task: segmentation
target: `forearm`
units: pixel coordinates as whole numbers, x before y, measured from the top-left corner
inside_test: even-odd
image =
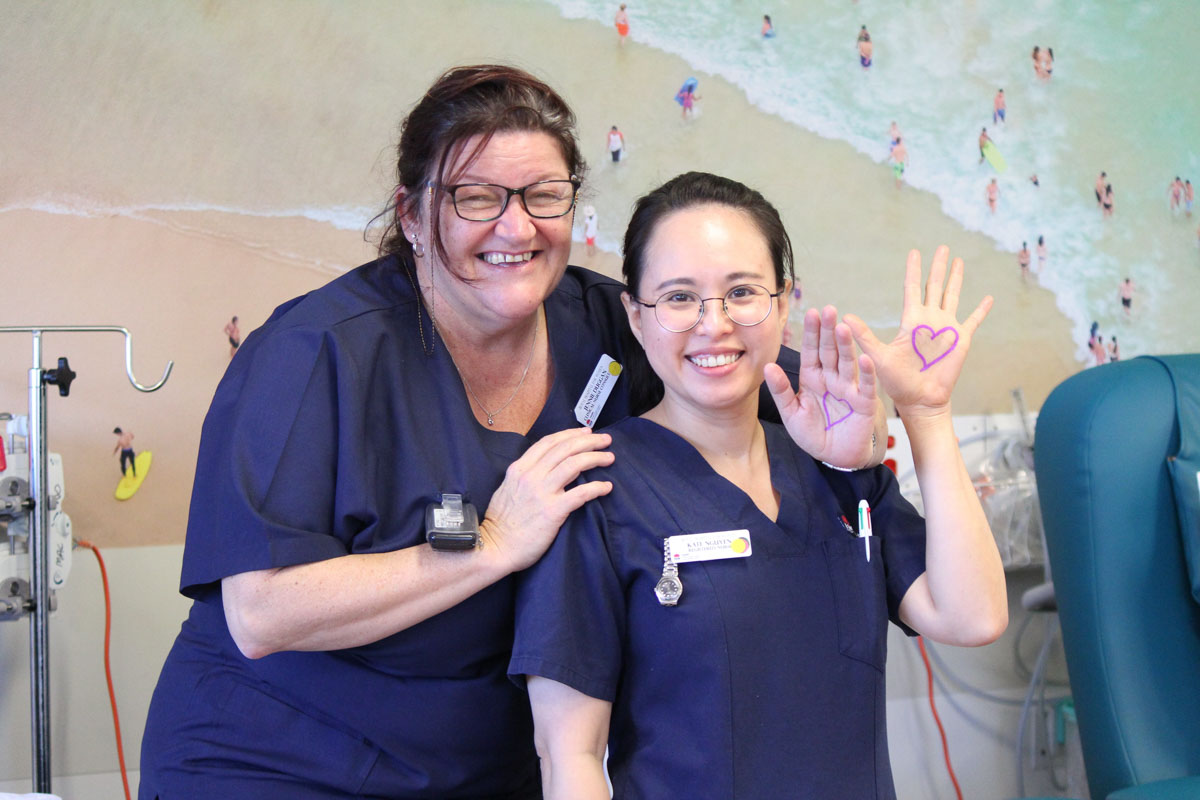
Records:
[[[342,649],[371,643],[416,624],[454,606],[508,574],[508,567],[492,547],[484,546],[468,552],[440,553],[424,544],[391,552],[349,555],[301,565],[243,573],[222,580],[224,609],[231,634],[245,656],[256,658],[284,650],[318,651]]]
[[[576,753],[559,757],[545,755],[541,759],[542,780],[545,800],[610,800],[610,795],[604,773],[602,758],[590,753]]]
[[[543,789],[546,800],[608,800],[610,796],[603,768],[603,763],[611,717],[611,703],[584,694],[573,688],[544,677],[527,676],[527,685],[535,726],[535,744],[541,763]]]
[[[957,644],[981,644],[994,640],[1007,625],[1007,595],[1002,563],[989,525],[962,459],[947,406],[943,414],[921,416],[901,413],[909,438],[925,511],[927,537],[925,587],[928,593],[926,613],[918,630],[934,640]]]

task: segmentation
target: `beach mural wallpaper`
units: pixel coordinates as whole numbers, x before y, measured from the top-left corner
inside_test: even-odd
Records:
[[[761,189],[779,207],[796,246],[801,293],[792,315],[830,303],[883,329],[898,322],[905,254],[947,243],[972,272],[968,306],[988,292],[997,299],[955,396],[960,413],[1009,412],[1018,387],[1033,410],[1064,377],[1116,357],[1200,350],[1200,215],[1193,210],[1192,187],[1200,178],[1200,108],[1195,101],[1200,21],[1191,3],[963,2],[682,0],[627,3],[619,32],[618,4],[604,0],[535,0],[159,2],[4,3],[0,30],[0,267],[5,289],[0,325],[117,324],[132,330],[135,371],[154,377],[171,358],[176,371],[161,392],[142,396],[127,385],[119,339],[85,335],[46,335],[44,362],[66,354],[79,376],[70,398],[50,398],[51,450],[64,454],[75,522],[101,544],[181,543],[201,421],[236,339],[247,335],[278,305],[373,257],[372,220],[390,199],[397,124],[422,89],[450,65],[500,60],[530,69],[559,89],[574,108],[589,164],[572,262],[617,275],[621,236],[635,197],[689,168],[723,173]],[[155,454],[155,470],[129,503],[113,502],[112,429],[127,424]],[[28,334],[0,338],[0,411],[25,413]]]

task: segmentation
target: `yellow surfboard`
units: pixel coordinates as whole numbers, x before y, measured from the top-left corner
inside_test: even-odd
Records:
[[[146,476],[151,465],[152,455],[150,451],[144,450],[135,456],[135,466],[136,476],[127,471],[125,475],[119,482],[115,492],[116,499],[123,500],[131,498],[138,490]]]
[[[982,150],[984,157],[997,173],[1002,173],[1006,171],[1007,167],[1005,159],[991,141],[987,141]]]

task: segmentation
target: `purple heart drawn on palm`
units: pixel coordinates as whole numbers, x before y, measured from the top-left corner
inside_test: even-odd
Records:
[[[957,330],[949,325],[935,332],[931,326],[922,324],[915,327],[912,332],[912,343],[914,350],[920,359],[923,365],[920,371],[926,370],[949,355],[955,348],[959,340],[959,334]],[[918,332],[923,330],[928,331],[930,338],[927,345],[933,358],[927,358],[926,354],[921,352],[921,348],[918,344]],[[952,334],[952,338],[946,339],[951,343],[939,352],[936,340],[945,333]]]
[[[826,431],[849,418],[853,412],[851,405],[845,400],[832,395],[830,391],[826,390],[823,396],[823,406],[827,421]],[[830,408],[830,400],[833,400],[835,408],[840,412],[844,406],[844,413],[835,420]]]

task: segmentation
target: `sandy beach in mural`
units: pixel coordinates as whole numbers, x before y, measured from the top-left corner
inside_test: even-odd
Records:
[[[780,209],[797,250],[803,308],[831,303],[891,335],[899,318],[905,254],[914,246],[928,258],[941,242],[967,261],[966,306],[991,293],[996,305],[976,339],[954,403],[957,413],[1009,412],[1018,386],[1033,410],[1063,378],[1077,370],[1069,326],[1049,293],[1021,278],[1015,257],[945,218],[933,196],[894,186],[891,172],[841,143],[823,139],[755,109],[741,91],[662,52],[630,42],[619,48],[615,32],[590,22],[562,19],[554,9],[452,0],[435,4],[231,3],[22,6],[0,33],[0,93],[10,101],[0,133],[0,266],[5,293],[0,325],[117,324],[132,330],[135,375],[144,383],[156,381],[171,358],[176,368],[164,389],[152,394],[137,393],[126,380],[120,336],[46,335],[44,363],[66,355],[79,375],[69,397],[49,400],[50,448],[63,454],[74,533],[106,546],[182,542],[201,423],[229,355],[222,328],[235,313],[245,336],[277,305],[374,256],[360,228],[385,201],[391,189],[390,153],[402,115],[437,74],[452,64],[501,60],[529,68],[559,88],[578,113],[579,129],[591,167],[584,201],[599,210],[602,252],[590,260],[579,242],[572,262],[618,274],[618,243],[635,197],[689,168],[720,172],[761,189]],[[111,430],[118,425],[135,432],[135,447],[154,451],[154,466],[137,496],[121,504],[112,498],[119,475]],[[25,413],[29,335],[6,334],[0,352],[0,411]],[[685,122],[671,98],[685,76],[700,78],[700,116]],[[629,158],[616,166],[606,159],[605,133],[618,123],[629,142]]]

